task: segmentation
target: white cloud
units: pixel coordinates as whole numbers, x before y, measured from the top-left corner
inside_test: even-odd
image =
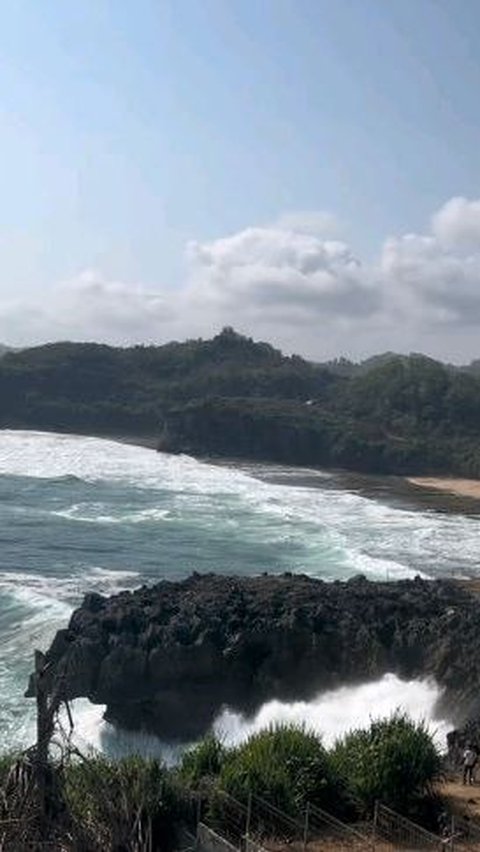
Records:
[[[163,325],[173,319],[173,313],[164,294],[157,292],[150,292],[140,286],[105,280],[99,272],[87,270],[74,279],[52,288],[40,303],[26,302],[19,300],[0,304],[0,340],[17,345],[62,339],[103,341],[120,345],[142,341],[156,341]]]
[[[370,315],[377,307],[377,292],[371,285],[359,261],[344,243],[332,240],[325,240],[313,234],[272,226],[266,227],[248,228],[234,235],[208,243],[190,243],[189,250],[191,277],[188,294],[191,301],[218,314],[233,315],[244,314],[263,323],[311,323],[326,315],[331,321],[346,317]]]
[[[454,197],[441,207],[432,217],[432,232],[439,244],[450,249],[480,252],[480,200],[470,201],[462,197]]]
[[[153,339],[157,336],[159,327],[173,318],[173,312],[167,302],[166,296],[156,291],[147,291],[141,286],[105,280],[97,271],[87,270],[74,280],[59,287],[57,291],[60,309],[52,318],[53,321],[58,315],[65,327],[73,332],[78,328],[82,328],[87,334],[89,329],[93,329],[96,335],[102,334],[109,339],[120,343],[146,338]]]
[[[365,265],[346,243],[333,237],[337,224],[327,213],[311,211],[286,214],[267,226],[249,227],[234,234],[208,242],[192,242],[187,246],[188,274],[185,284],[175,292],[108,280],[98,272],[87,271],[63,285],[54,287],[37,302],[0,302],[0,341],[19,345],[52,339],[99,340],[113,343],[156,342],[214,333],[225,323],[247,333],[268,339],[290,351],[298,351],[314,358],[346,353],[358,357],[387,348],[426,350],[434,355],[456,358],[478,355],[476,325],[480,319],[480,201],[454,197],[433,214],[425,233],[397,235],[384,240],[376,260]]]
[[[431,233],[424,235],[409,234],[398,238],[389,238],[384,244],[380,262],[380,269],[385,288],[385,309],[391,312],[402,305],[405,319],[414,322],[420,318],[427,325],[440,323],[472,325],[480,320],[480,201],[469,202],[458,197],[448,202],[433,215]]]

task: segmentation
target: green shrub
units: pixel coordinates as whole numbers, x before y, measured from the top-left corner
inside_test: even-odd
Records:
[[[225,748],[221,741],[213,734],[207,734],[199,743],[184,753],[182,759],[180,767],[180,776],[186,783],[192,786],[197,786],[203,779],[211,779],[219,775],[225,758],[226,752]]]
[[[0,787],[3,787],[6,782],[11,769],[14,765],[20,758],[20,752],[10,751],[11,752],[6,752],[0,755]]]
[[[397,712],[390,718],[372,722],[369,728],[354,730],[337,742],[332,754],[334,764],[350,786],[353,793],[366,811],[371,812],[376,799],[406,814],[419,796],[427,792],[440,771],[440,757],[425,724],[412,721],[406,714]]]
[[[99,848],[116,848],[124,844],[139,820],[144,827],[151,825],[155,843],[161,848],[168,848],[172,841],[173,826],[176,806],[174,791],[168,773],[158,761],[135,756],[118,761],[112,761],[102,756],[97,756],[83,761],[71,763],[65,769],[65,792],[67,804],[73,821],[84,841],[95,842]]]
[[[288,725],[277,725],[253,735],[244,743],[227,754],[220,773],[219,786],[239,801],[246,802],[250,793],[256,794],[292,816],[302,813],[307,801],[337,813],[347,807],[346,790],[318,736],[305,728]]]

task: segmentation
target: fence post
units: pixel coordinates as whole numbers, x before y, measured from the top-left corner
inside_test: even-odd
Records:
[[[153,852],[153,834],[152,819],[153,818],[149,817],[148,826],[148,852]]]
[[[199,827],[201,820],[201,814],[202,802],[201,797],[197,792],[196,801],[196,817],[195,840],[195,850],[199,850]]]
[[[246,822],[245,837],[247,838],[249,837],[251,821],[252,807],[252,794],[253,793],[249,792],[248,798],[246,818]]]
[[[376,799],[374,807],[374,812],[372,828],[372,848],[375,849],[377,835],[378,815],[379,803]]]
[[[303,839],[303,852],[306,852],[308,842],[309,824],[310,803],[307,802],[305,814],[304,832]]]

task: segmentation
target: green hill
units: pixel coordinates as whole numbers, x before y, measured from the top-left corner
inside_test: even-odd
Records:
[[[211,340],[194,340],[157,346],[139,346],[122,349],[96,344],[58,343],[5,353],[0,360],[0,423],[1,427],[46,429],[110,435],[158,435],[161,447],[167,450],[274,460],[299,464],[345,467],[364,471],[398,473],[452,473],[480,477],[480,372],[471,368],[457,369],[420,355],[403,356],[387,353],[356,365],[342,359],[324,364],[314,364],[294,355],[287,357],[267,343],[255,342],[227,328]]]

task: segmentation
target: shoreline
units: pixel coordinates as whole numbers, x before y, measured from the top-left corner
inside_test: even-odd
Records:
[[[386,478],[406,483],[414,488],[417,494],[432,494],[457,497],[476,501],[480,500],[480,480],[451,476],[400,476],[387,473]],[[91,437],[124,444],[128,444],[152,450],[158,451],[159,435],[97,432],[81,432],[59,431],[60,434],[76,435],[80,437]],[[306,474],[348,476],[363,478],[378,478],[378,474],[343,470],[323,468],[319,469],[308,466],[281,463],[280,467],[300,471],[304,470]],[[220,457],[194,456],[197,460],[215,464],[228,466],[234,464],[245,465],[258,463],[266,466],[270,465],[274,468],[280,463],[272,461],[252,459],[237,459]],[[10,427],[2,427],[1,431],[24,431],[24,429],[18,429]],[[40,431],[51,432],[56,430],[45,429]]]
[[[126,435],[115,433],[117,434],[100,434],[85,436],[88,437],[93,437],[119,443],[137,446],[158,451],[158,435]]]
[[[473,499],[480,500],[480,480],[452,477],[445,477],[424,476],[420,477],[406,477],[406,481],[410,484],[421,489],[451,494],[455,496]]]
[[[386,474],[385,477],[402,481],[414,487],[418,492],[451,495],[455,497],[480,500],[480,480],[451,476],[399,476],[395,474]],[[306,475],[317,475],[346,476],[377,479],[379,474],[340,469],[319,468],[264,460],[237,458],[212,457],[193,456],[198,460],[222,466],[258,464],[275,467],[290,468],[294,471],[305,471]],[[104,438],[122,443],[131,444],[158,451],[158,436],[117,435],[97,435],[93,437]]]

